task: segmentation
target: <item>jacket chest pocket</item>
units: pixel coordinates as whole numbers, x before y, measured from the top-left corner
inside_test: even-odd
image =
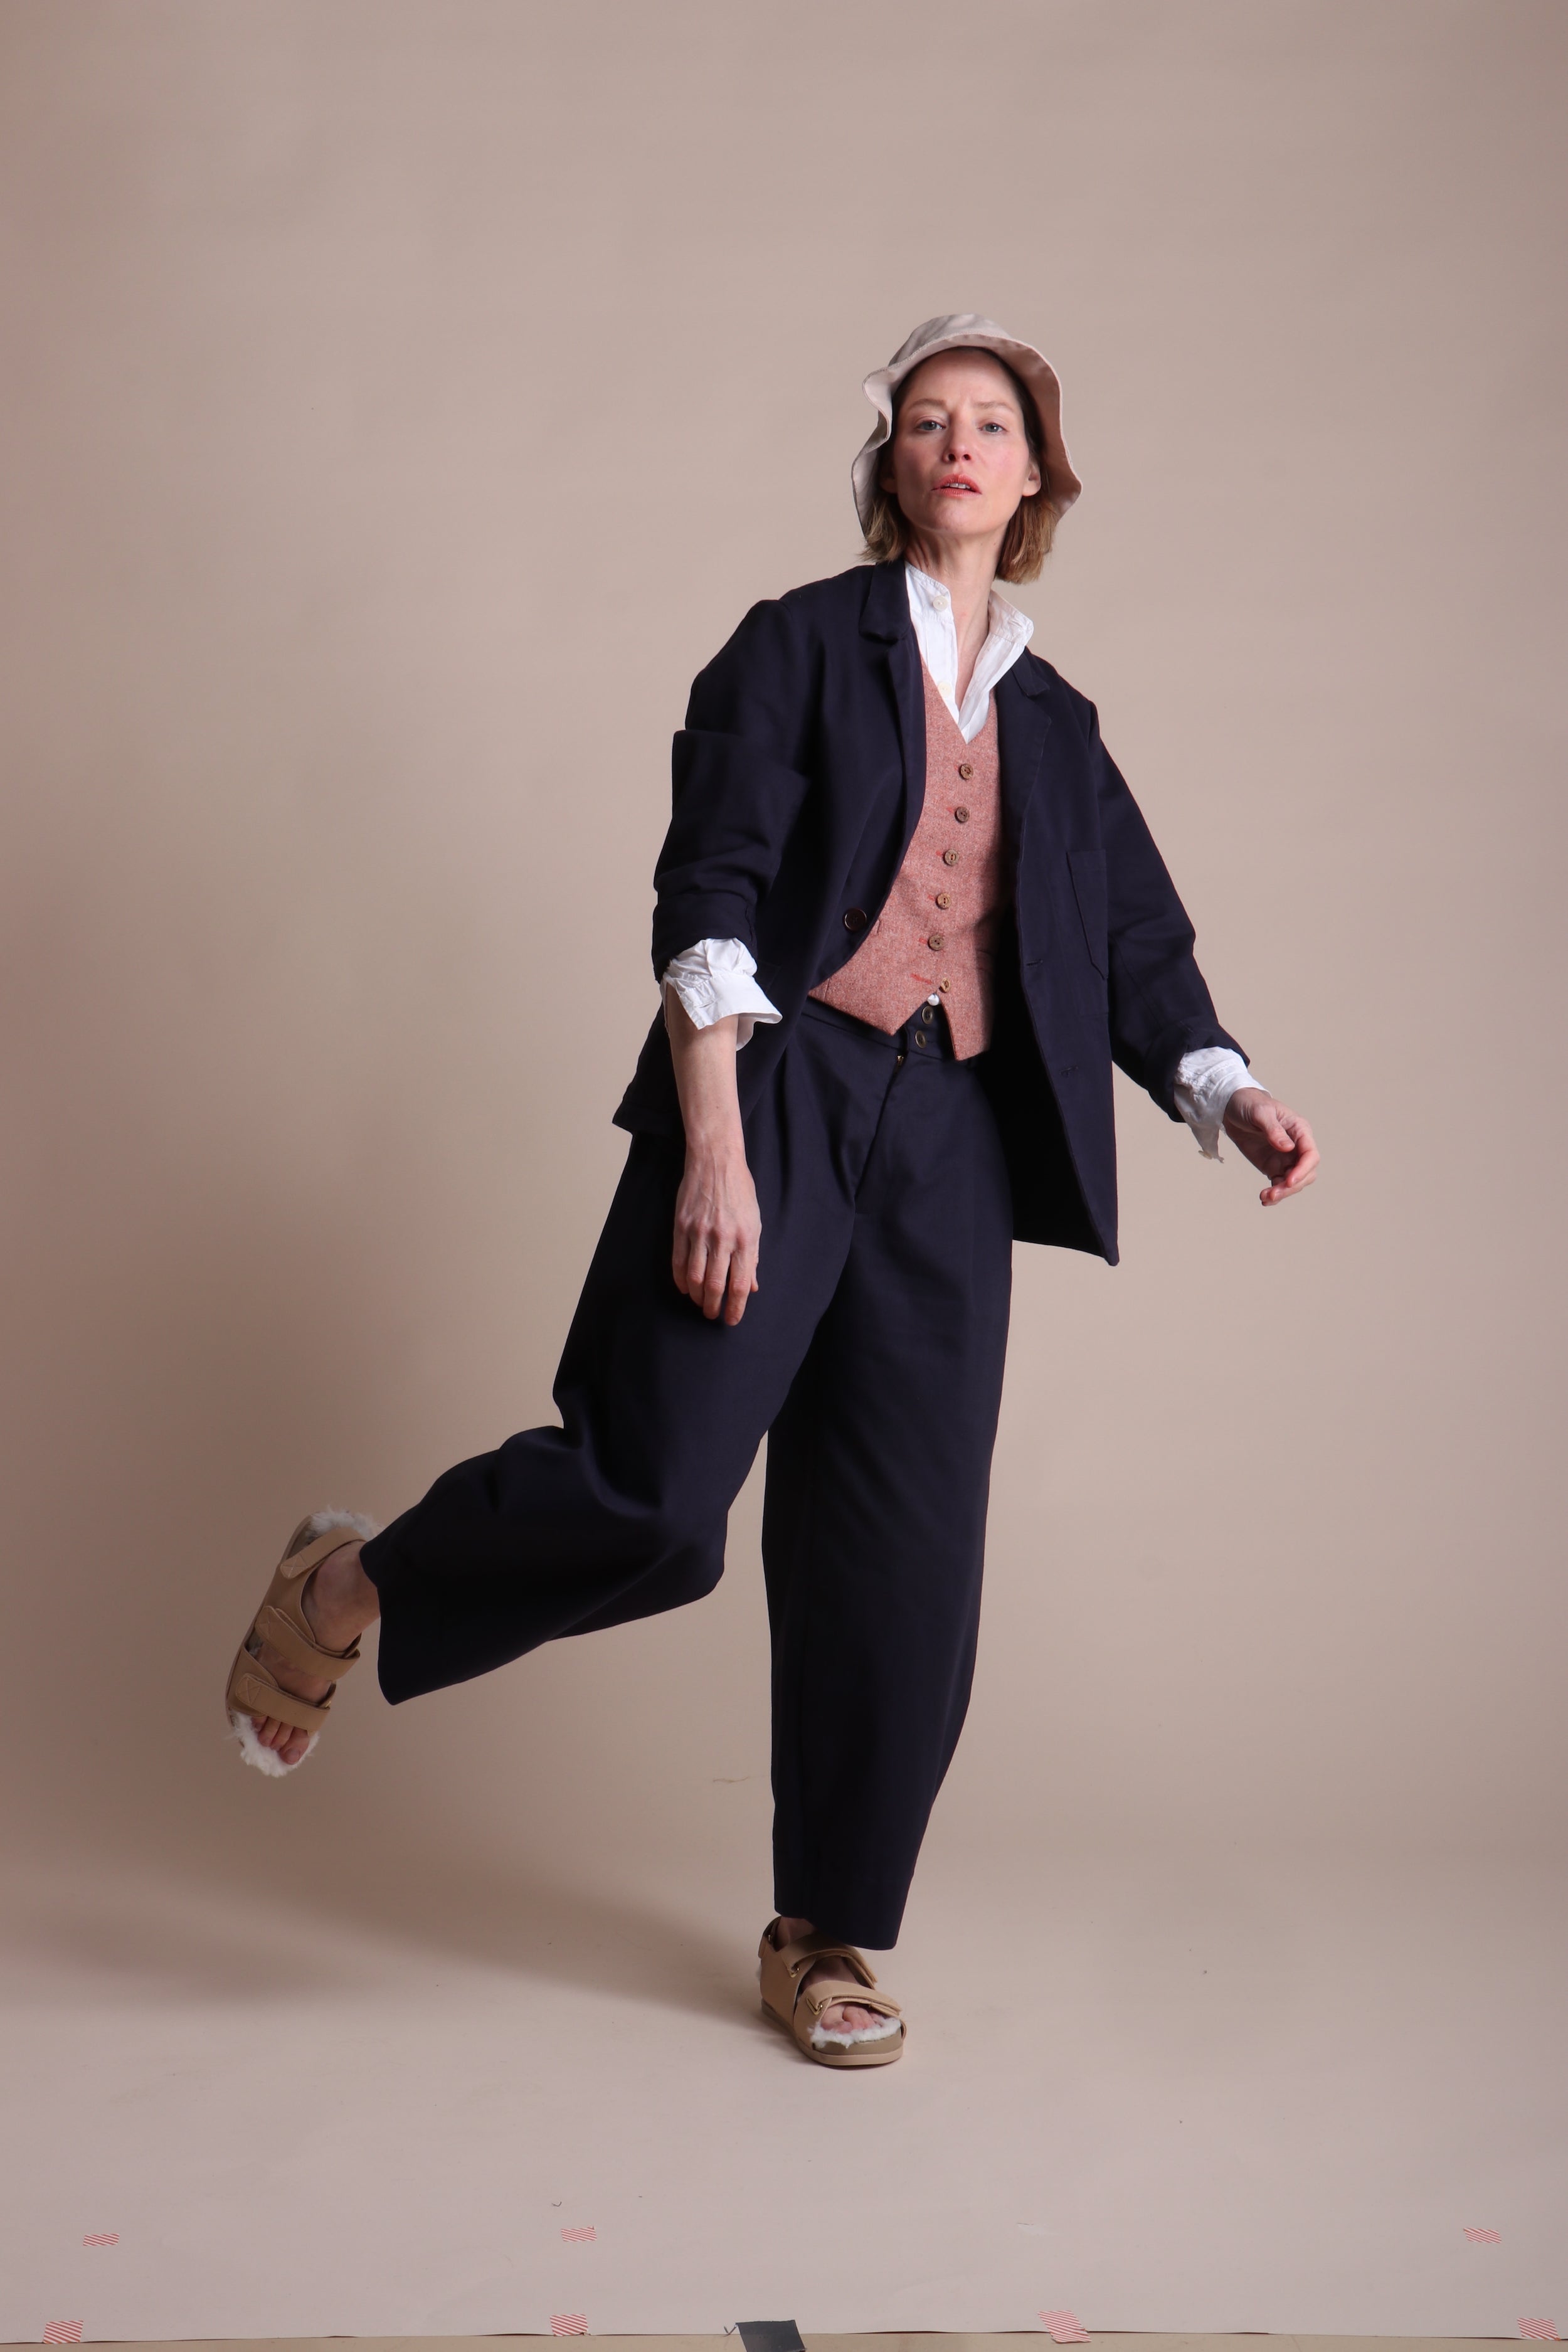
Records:
[[[1069,849],[1068,856],[1073,887],[1089,959],[1102,978],[1109,978],[1107,875],[1104,850],[1100,848]]]

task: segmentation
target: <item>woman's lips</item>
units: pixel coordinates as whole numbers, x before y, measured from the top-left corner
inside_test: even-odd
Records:
[[[956,491],[978,495],[978,489],[975,484],[965,478],[954,477],[940,480],[935,487],[940,491]]]

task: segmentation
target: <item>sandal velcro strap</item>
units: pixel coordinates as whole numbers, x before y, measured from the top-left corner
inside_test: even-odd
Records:
[[[360,1654],[358,1641],[346,1652],[334,1654],[300,1633],[299,1622],[291,1612],[265,1601],[255,1621],[252,1638],[258,1636],[281,1655],[287,1664],[300,1672],[322,1675],[329,1679],[341,1679],[358,1661]]]
[[[829,1979],[815,1982],[802,1990],[797,1997],[797,2008],[808,2011],[817,2017],[835,2003],[848,2002],[895,2020],[902,2016],[900,2005],[882,1994],[868,1991],[851,1979]]]
[[[361,1539],[353,1528],[334,1527],[295,1549],[291,1547],[279,1566],[277,1573],[290,1581],[303,1577],[334,1551]]]
[[[237,1665],[229,1683],[226,1701],[230,1712],[273,1718],[306,1731],[318,1731],[326,1721],[331,1696],[316,1705],[282,1689],[258,1662],[247,1658]]]
[[[857,1985],[873,1988],[878,1980],[858,1949],[824,1934],[815,1933],[773,1949],[779,1961],[791,1978],[796,1980],[819,1960],[840,1959],[847,1962]]]

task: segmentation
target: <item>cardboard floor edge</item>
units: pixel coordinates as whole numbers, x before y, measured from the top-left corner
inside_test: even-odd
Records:
[[[1093,2340],[1127,2347],[1130,2352],[1212,2352],[1260,2341],[1302,2352],[1373,2352],[1377,2347],[1398,2346],[1401,2352],[1459,2352],[1475,2344],[1517,2340],[1506,2336],[1362,2336],[1273,2335],[1249,2331],[1229,2335],[1144,2332],[1100,2335]],[[105,2352],[330,2352],[332,2347],[352,2343],[363,2352],[416,2352],[418,2347],[497,2346],[518,2341],[553,2342],[552,2336],[518,2334],[473,2336],[223,2338],[126,2342],[122,2347],[110,2339],[87,2339],[102,2344]],[[985,2352],[985,2347],[1014,2347],[1026,2339],[1041,2340],[1042,2330],[992,2334],[939,2331],[881,2332],[855,2335],[805,2334],[806,2352],[895,2352],[901,2346],[941,2347],[941,2352]],[[648,2336],[614,2335],[604,2337],[625,2352],[681,2352],[681,2347],[712,2347],[727,2341],[722,2333]],[[12,2343],[2,2343],[0,2352],[15,2352]]]

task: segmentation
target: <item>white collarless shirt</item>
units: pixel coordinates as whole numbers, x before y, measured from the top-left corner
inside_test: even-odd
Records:
[[[1032,637],[1034,623],[992,587],[988,607],[988,629],[962,704],[957,700],[958,646],[950,593],[942,583],[906,561],[905,580],[911,619],[921,660],[966,741],[974,740],[985,724],[994,687],[1018,659]],[[748,1045],[757,1024],[776,1024],[782,1016],[755,982],[755,961],[740,940],[702,940],[675,957],[664,971],[662,986],[673,988],[691,1022],[699,1029],[732,1015],[737,1017],[737,1051]],[[1209,1047],[1188,1053],[1178,1064],[1174,1089],[1175,1104],[1207,1159],[1217,1160],[1221,1124],[1231,1096],[1241,1085],[1259,1085],[1240,1055],[1227,1047]]]
[[[958,646],[950,593],[944,585],[906,562],[906,580],[910,614],[922,662],[966,741],[973,741],[985,726],[993,688],[1018,659],[1032,637],[1034,623],[992,588],[988,604],[988,633],[978,656],[962,707],[957,700]]]

